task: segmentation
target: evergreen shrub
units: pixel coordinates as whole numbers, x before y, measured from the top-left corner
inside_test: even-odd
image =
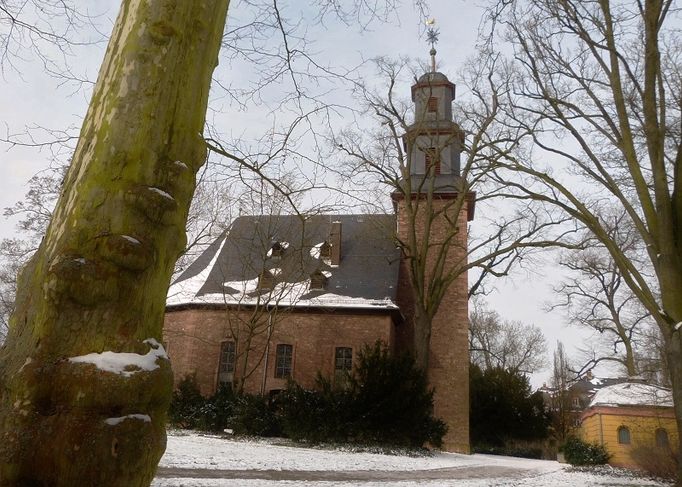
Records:
[[[199,412],[198,429],[214,432],[223,432],[229,425],[231,419],[234,414],[236,397],[230,384],[220,384],[216,393],[205,401]]]
[[[244,393],[236,397],[233,406],[233,414],[229,421],[229,426],[233,429],[235,434],[262,436],[266,437],[277,436],[281,434],[280,419],[276,413],[276,403],[270,398],[260,395],[248,394]]]
[[[280,403],[284,433],[295,439],[317,442],[324,441],[351,441],[357,443],[419,447],[428,442],[435,446],[440,446],[447,427],[441,420],[433,417],[433,390],[428,388],[425,374],[417,368],[412,358],[406,355],[392,356],[384,344],[378,342],[372,346],[365,346],[358,355],[358,364],[342,388],[334,388],[329,381],[318,376],[317,390],[306,390],[295,384],[291,383],[283,394]]]
[[[201,395],[195,375],[188,375],[181,380],[173,394],[169,410],[169,420],[171,424],[179,428],[194,429],[199,428],[202,422],[202,409],[206,402],[205,398]]]
[[[563,446],[563,451],[567,462],[572,465],[602,465],[608,462],[610,455],[604,446],[595,443],[593,444],[587,443],[577,437],[569,436]]]
[[[439,447],[447,429],[445,423],[433,416],[433,390],[428,388],[425,374],[417,368],[412,358],[406,355],[393,356],[380,341],[372,346],[366,346],[359,352],[357,366],[339,388],[318,374],[316,390],[306,389],[292,381],[280,394],[270,397],[247,394],[234,394],[228,385],[221,386],[215,395],[207,399],[201,397],[195,376],[188,376],[183,379],[174,393],[169,416],[172,424],[183,428],[219,431],[232,427],[235,434],[262,436],[284,435],[293,439],[312,442],[349,442],[358,444],[406,447],[420,447],[427,443]]]

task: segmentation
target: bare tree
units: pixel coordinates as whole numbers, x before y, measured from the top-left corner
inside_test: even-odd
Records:
[[[471,62],[468,79],[474,98],[471,103],[460,106],[464,130],[455,122],[451,137],[443,138],[441,130],[423,138],[422,133],[429,133],[423,112],[414,113],[414,124],[409,119],[409,105],[395,92],[405,72],[412,73],[407,61],[377,60],[378,69],[385,80],[386,94],[381,94],[359,84],[358,89],[370,115],[378,122],[379,128],[369,133],[349,129],[334,136],[333,143],[343,158],[343,177],[351,183],[345,189],[365,204],[373,204],[369,187],[389,189],[406,216],[400,227],[397,242],[405,257],[413,297],[414,345],[415,356],[420,367],[426,368],[433,320],[450,285],[471,269],[480,268],[483,276],[506,276],[515,263],[529,255],[532,250],[560,244],[556,229],[566,223],[567,217],[557,219],[551,212],[537,212],[529,205],[504,213],[498,212],[485,233],[469,241],[464,209],[473,209],[473,202],[486,204],[499,196],[500,189],[489,176],[495,170],[499,146],[507,144],[510,152],[519,139],[518,135],[497,123],[500,93],[494,81],[497,63],[494,59],[483,59],[483,64]],[[450,144],[462,150],[462,158],[453,188],[453,197],[448,199],[436,196],[442,188],[442,179],[436,166]],[[423,175],[419,173],[418,153],[431,153]],[[471,294],[482,285],[482,278],[473,283]],[[426,104],[418,106],[417,110],[427,110]],[[563,228],[562,232],[571,233],[572,229]],[[486,108],[480,111],[474,110],[474,106]]]
[[[549,402],[552,413],[552,422],[556,438],[561,442],[565,440],[569,433],[572,427],[572,400],[570,387],[575,380],[576,376],[571,370],[571,364],[565,352],[565,349],[562,342],[557,342],[557,346],[553,356],[553,364],[551,384],[552,390],[549,398]]]
[[[469,326],[469,339],[470,361],[484,370],[498,367],[515,373],[532,374],[545,366],[546,340],[540,329],[534,325],[526,325],[517,321],[503,320],[497,312],[489,309],[481,298],[473,299],[473,309],[470,313]]]
[[[510,198],[539,202],[560,209],[585,226],[608,251],[624,280],[656,322],[665,341],[673,387],[678,428],[682,429],[682,299],[682,261],[681,238],[682,133],[680,126],[682,107],[682,75],[679,10],[673,0],[658,0],[614,2],[606,1],[544,0],[529,2],[520,1],[496,2],[490,17],[511,47],[509,96],[501,102],[508,117],[508,125],[525,133],[528,143],[525,151],[510,153],[502,146],[505,159],[497,173]],[[653,269],[653,282],[610,234],[601,210],[615,205],[626,216],[628,225],[635,229],[646,250],[647,269]]]
[[[578,375],[602,362],[617,363],[630,378],[639,375],[637,365],[638,348],[644,345],[647,332],[654,323],[649,312],[643,308],[640,302],[625,282],[622,274],[608,251],[598,240],[582,251],[569,251],[562,253],[560,265],[571,272],[554,290],[558,299],[548,309],[566,309],[568,313],[568,324],[590,329],[595,333],[587,340],[589,349],[583,350],[585,360]],[[611,223],[607,223],[610,219],[604,218],[605,224],[610,226],[608,232],[612,239],[617,242],[621,251],[635,262],[641,256],[638,234],[627,226],[626,215],[618,215]],[[640,267],[642,274],[646,275],[644,269]]]

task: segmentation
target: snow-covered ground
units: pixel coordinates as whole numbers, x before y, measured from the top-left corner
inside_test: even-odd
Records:
[[[526,487],[581,487],[606,486],[621,487],[666,486],[663,482],[627,476],[617,471],[604,474],[576,471],[558,462],[485,455],[463,455],[447,453],[436,453],[430,456],[417,457],[307,448],[285,445],[267,440],[238,440],[186,432],[170,432],[166,454],[162,459],[154,487],[198,486],[283,487],[299,486],[312,487],[384,487],[388,486],[407,487],[423,486],[430,487],[452,486],[465,487],[511,486]]]

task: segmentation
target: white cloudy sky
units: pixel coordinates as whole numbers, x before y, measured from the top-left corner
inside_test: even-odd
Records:
[[[14,67],[5,64],[0,82],[0,135],[15,134],[33,125],[59,129],[78,127],[87,107],[89,84],[79,87],[71,83],[62,83],[45,74],[41,64],[26,50],[22,59],[14,59]],[[333,21],[311,27],[309,32],[313,43],[308,47],[317,57],[339,66],[351,66],[377,56],[405,56],[426,61],[429,47],[420,34],[422,24],[410,1],[406,0],[386,23],[375,22],[363,31],[353,23],[347,27]],[[560,313],[543,312],[544,303],[551,298],[551,284],[557,269],[537,265],[532,274],[522,272],[497,284],[498,291],[488,298],[492,305],[505,318],[541,325],[551,349],[558,339],[570,345],[580,345],[581,338],[576,330],[564,326],[565,317]],[[476,2],[465,0],[430,0],[431,16],[436,18],[440,33],[438,48],[439,69],[456,82],[461,65],[474,51],[482,10]],[[26,179],[49,164],[50,152],[46,149],[38,150],[0,145],[0,209],[10,206],[26,192]],[[77,48],[67,60],[79,77],[94,80],[106,46],[101,40],[110,31],[120,2],[113,0],[87,1],[87,7],[99,32],[84,31],[80,38],[100,40],[97,44]],[[240,108],[223,97],[214,97],[210,118],[224,134],[257,138],[258,131],[272,123],[266,106]],[[246,87],[259,68],[223,60],[216,74],[222,83]],[[233,26],[250,14],[235,0],[231,8],[228,26]],[[0,225],[0,237],[12,236],[15,222],[3,219]],[[287,11],[293,16],[298,15],[302,2],[291,1]],[[279,87],[274,84],[264,96],[276,99]],[[534,375],[533,383],[540,386],[546,373]],[[410,87],[406,84],[402,89],[408,96]],[[458,96],[467,96],[458,85]]]

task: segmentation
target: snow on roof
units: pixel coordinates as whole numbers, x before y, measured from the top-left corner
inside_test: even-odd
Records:
[[[239,217],[232,224],[229,231],[211,245],[169,288],[166,305],[171,307],[193,305],[221,305],[240,306],[263,305],[303,308],[349,308],[397,310],[396,294],[400,253],[393,238],[394,215],[340,215],[335,217],[343,222],[342,263],[338,266],[331,266],[327,260],[321,258],[321,249],[330,232],[330,216],[319,215],[307,218],[304,226],[299,217],[288,215],[277,216]],[[311,286],[311,277],[317,273],[322,273],[327,280],[324,289]],[[272,253],[272,242],[277,242],[285,252],[274,260]],[[259,282],[263,276],[272,278],[264,283]]]
[[[167,305],[176,305],[189,303],[193,302],[196,296],[206,281],[221,253],[227,239],[227,233],[222,238],[219,247],[215,249],[215,253],[206,266],[201,271],[194,275],[185,279],[177,281],[170,285],[167,294]]]
[[[648,406],[669,407],[673,406],[672,394],[670,390],[656,386],[639,383],[627,382],[608,386],[598,390],[590,403],[590,407],[599,406]]]

